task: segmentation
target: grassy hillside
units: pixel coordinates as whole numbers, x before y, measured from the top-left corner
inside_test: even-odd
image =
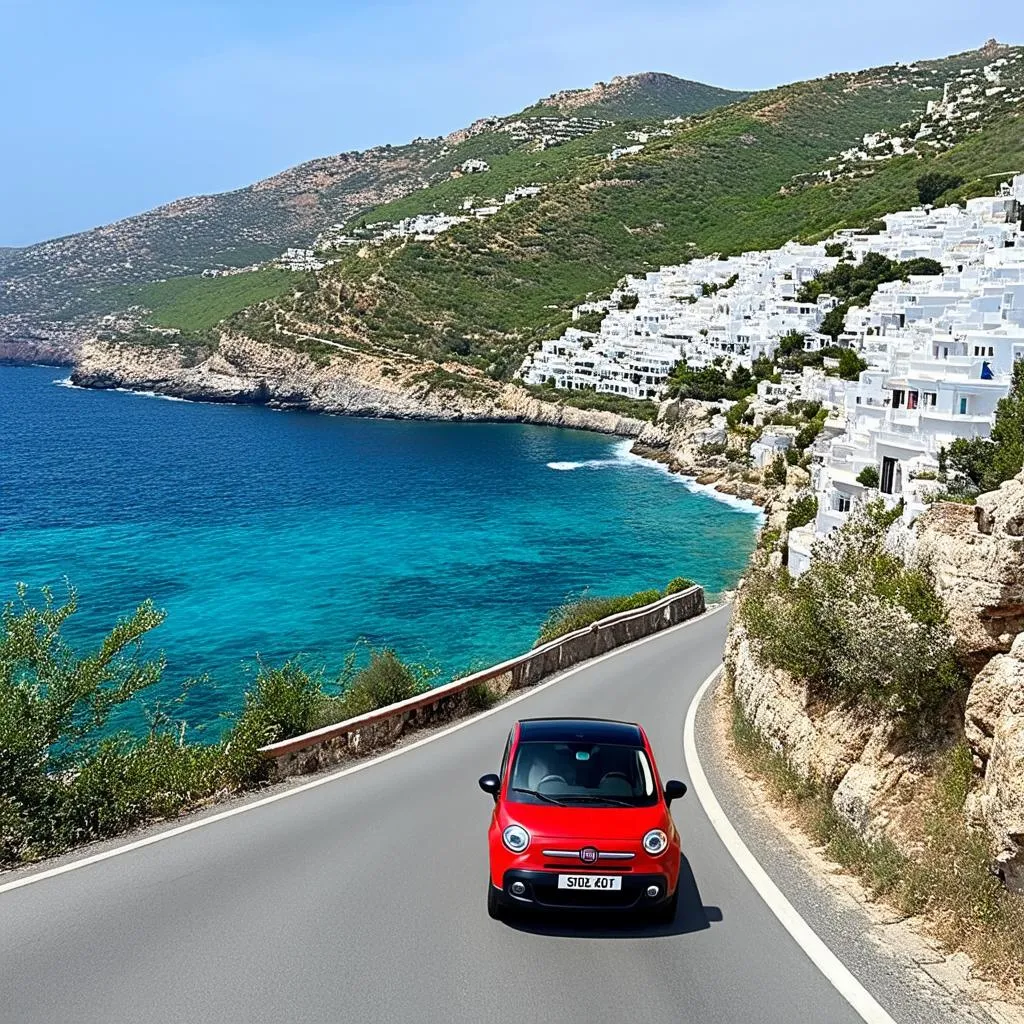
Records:
[[[284,295],[304,280],[305,274],[273,268],[215,278],[193,277],[174,278],[163,281],[123,287],[108,300],[116,306],[140,306],[149,311],[145,322],[158,327],[179,328],[185,332],[202,331],[212,327],[225,318],[253,304]]]
[[[814,237],[917,202],[915,180],[928,168],[950,168],[967,182],[955,195],[993,189],[992,173],[1024,168],[1020,103],[994,109],[979,131],[945,153],[907,156],[872,165],[838,181],[818,181],[812,176],[866,134],[921,118],[928,100],[940,98],[944,82],[991,59],[976,52],[918,65],[839,75],[765,92],[736,105],[690,119],[667,136],[651,139],[641,154],[611,163],[593,136],[562,155],[565,176],[551,182],[541,197],[511,205],[489,220],[460,225],[433,242],[395,243],[349,253],[317,277],[298,300],[281,302],[276,313],[304,331],[353,338],[426,356],[462,359],[499,377],[512,373],[530,342],[557,334],[568,322],[572,305],[592,295],[606,294],[620,278],[698,255],[775,246],[792,237]],[[256,308],[237,323],[241,329],[273,338],[272,309]],[[450,198],[442,189],[435,198],[439,204]],[[431,189],[416,198],[431,203]]]
[[[470,177],[457,178],[462,162],[474,156],[494,163],[486,182],[472,181],[472,185],[500,198],[507,187],[537,178],[543,181],[562,176],[556,146],[537,153],[542,136],[553,131],[562,140],[598,131],[611,120],[609,112],[587,124],[581,111],[570,111],[563,119],[556,108],[543,107],[518,134],[508,127],[524,115],[488,118],[444,138],[417,139],[405,146],[383,146],[311,160],[246,188],[215,195],[186,198],[102,228],[18,249],[0,249],[0,332],[4,316],[19,318],[17,327],[25,328],[33,316],[70,318],[110,311],[104,304],[117,286],[196,274],[208,268],[239,267],[270,259],[289,245],[310,245],[323,229],[372,209],[410,196],[408,212],[422,212],[415,198],[433,187],[440,188],[438,203],[465,194]],[[703,109],[734,96],[726,91],[661,76],[634,76],[625,88],[614,90],[614,116],[632,119],[688,109]],[[622,128],[592,144],[609,149],[625,140]],[[530,163],[533,155],[541,157],[535,170]]]

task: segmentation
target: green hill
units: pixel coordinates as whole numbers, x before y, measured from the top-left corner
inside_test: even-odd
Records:
[[[536,114],[556,113],[614,120],[664,119],[701,113],[717,107],[740,101],[751,94],[744,92],[727,90],[661,73],[648,72],[613,78],[609,84],[599,83],[589,89],[563,91],[540,101],[528,112]]]
[[[606,293],[627,273],[639,273],[697,255],[776,246],[789,238],[825,235],[838,227],[862,225],[878,214],[917,203],[916,179],[928,169],[945,169],[966,182],[945,199],[994,189],[994,175],[1024,168],[1021,83],[980,110],[943,149],[922,142],[908,155],[876,160],[840,156],[882,130],[918,133],[929,101],[941,99],[945,83],[980,73],[992,50],[971,52],[940,60],[837,75],[759,93],[739,103],[692,118],[649,140],[640,153],[611,162],[603,148],[608,137],[598,133],[563,147],[555,167],[536,162],[528,169],[537,178],[550,170],[549,186],[539,197],[510,205],[489,219],[459,225],[432,241],[397,241],[346,252],[309,284],[298,298],[251,309],[234,320],[235,329],[288,344],[287,331],[356,340],[432,358],[459,359],[501,378],[513,372],[531,342],[557,335],[568,323],[573,304]],[[457,187],[448,183],[415,195],[418,209],[443,207]],[[412,197],[403,204],[367,213],[367,221],[412,209]],[[1007,54],[1023,74],[1022,50],[999,49],[996,54]]]
[[[605,88],[607,112],[593,115],[535,104],[535,113],[486,118],[443,138],[417,139],[405,146],[384,146],[315,159],[240,190],[184,199],[94,230],[17,249],[0,249],[0,337],[4,332],[5,316],[22,329],[35,318],[74,318],[110,311],[122,295],[121,286],[195,274],[207,269],[235,268],[269,260],[291,245],[311,245],[324,229],[387,203],[397,203],[390,215],[403,216],[484,187],[489,195],[526,180],[554,180],[568,175],[563,145],[597,135],[589,144],[592,151],[606,151],[624,139],[623,128],[612,125],[612,119],[670,116],[732,100],[737,94],[663,75],[637,76]],[[473,158],[494,164],[486,176],[463,175],[461,165]],[[418,197],[431,192],[427,207]]]

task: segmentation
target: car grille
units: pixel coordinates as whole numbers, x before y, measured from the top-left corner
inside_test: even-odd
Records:
[[[555,870],[563,873],[570,872],[574,874],[593,872],[604,874],[614,874],[627,873],[633,870],[631,865],[619,863],[586,865],[564,861],[544,863],[544,869]]]

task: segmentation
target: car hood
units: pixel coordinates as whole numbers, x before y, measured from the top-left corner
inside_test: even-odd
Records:
[[[671,820],[663,803],[641,808],[563,807],[517,803],[505,803],[502,808],[502,827],[515,823],[525,827],[535,839],[546,838],[563,840],[633,842],[639,841],[646,832],[655,828],[667,829]]]

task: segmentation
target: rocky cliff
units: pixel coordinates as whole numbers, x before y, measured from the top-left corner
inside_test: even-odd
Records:
[[[320,351],[318,356],[225,334],[214,351],[190,350],[175,344],[145,345],[123,342],[88,341],[83,347],[71,378],[78,386],[150,391],[196,401],[254,404],[335,414],[413,419],[526,422],[635,437],[643,430],[644,422],[603,410],[587,410],[540,400],[516,385],[501,385],[462,366],[429,365],[398,355],[382,358],[339,346],[326,356]]]
[[[21,366],[37,364],[60,366],[72,366],[81,351],[81,342],[73,337],[55,338],[40,336],[24,336],[22,337],[0,338],[0,364]]]
[[[938,756],[960,741],[969,743],[976,770],[975,785],[964,808],[969,820],[990,837],[994,869],[1009,887],[1024,891],[1024,472],[995,492],[981,496],[974,507],[938,503],[909,527],[895,525],[887,540],[908,564],[928,571],[949,613],[949,621],[960,645],[963,663],[973,678],[963,716],[954,707],[912,734],[865,710],[821,705],[800,680],[760,662],[737,616],[732,621],[725,659],[739,704],[758,730],[804,778],[816,780],[833,793],[833,808],[864,835],[874,839],[885,836],[906,847],[916,803],[931,779]]]

